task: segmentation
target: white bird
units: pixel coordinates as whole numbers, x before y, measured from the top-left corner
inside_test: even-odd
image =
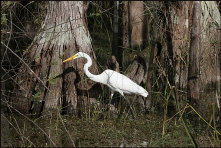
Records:
[[[111,100],[115,91],[119,92],[123,97],[125,92],[125,94],[136,94],[140,95],[144,97],[147,97],[148,93],[144,88],[140,86],[124,75],[112,70],[108,69],[98,75],[95,75],[89,72],[88,68],[92,65],[92,61],[89,55],[80,51],[73,56],[63,61],[63,63],[68,62],[68,61],[82,57],[87,59],[87,63],[84,66],[84,71],[87,76],[92,80],[106,85],[111,89]]]

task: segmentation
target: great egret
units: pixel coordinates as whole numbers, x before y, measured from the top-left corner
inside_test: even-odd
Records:
[[[63,61],[63,63],[68,62],[68,61],[82,57],[87,59],[87,63],[84,66],[84,71],[87,76],[92,80],[106,85],[111,89],[111,100],[115,91],[119,92],[123,97],[125,92],[125,94],[136,94],[140,95],[144,97],[147,97],[148,93],[144,88],[140,86],[124,75],[112,70],[108,69],[98,75],[95,75],[89,72],[88,68],[92,65],[92,61],[89,55],[80,51],[73,56]]]

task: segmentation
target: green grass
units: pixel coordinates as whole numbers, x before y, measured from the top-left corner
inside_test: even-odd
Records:
[[[92,119],[82,118],[82,119],[75,117],[66,115],[64,116],[58,116],[53,118],[47,117],[36,118],[32,118],[32,121],[36,123],[39,127],[26,119],[22,116],[14,115],[10,114],[5,116],[10,124],[8,129],[10,140],[6,145],[17,146],[54,146],[50,142],[45,133],[47,133],[52,141],[58,146],[73,146],[72,141],[74,141],[75,146],[118,146],[122,145],[127,146],[142,146],[142,143],[146,143],[146,146],[180,146],[178,147],[194,146],[186,131],[182,121],[175,117],[169,121],[166,125],[167,127],[164,135],[162,136],[163,117],[155,114],[147,115],[141,115],[134,119],[129,118],[115,119]],[[214,142],[214,136],[211,134],[212,130],[206,129],[197,130],[198,127],[193,127],[190,122],[186,122],[186,126],[194,137],[198,146],[218,146],[217,140]],[[38,128],[40,127],[46,132],[44,133]]]

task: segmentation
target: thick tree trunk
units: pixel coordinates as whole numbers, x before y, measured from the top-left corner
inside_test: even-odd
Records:
[[[163,82],[161,88],[163,89],[168,77],[170,84],[174,84],[181,94],[177,97],[185,102],[188,93],[188,98],[192,99],[193,103],[194,98],[199,107],[199,110],[209,113],[211,108],[210,105],[216,102],[217,95],[219,91],[220,75],[220,66],[219,61],[217,56],[220,51],[219,44],[219,33],[216,28],[220,25],[220,14],[216,2],[166,2],[166,5],[162,2],[164,16],[170,16],[164,18],[164,21],[159,25],[164,27],[159,28],[159,33],[161,32],[164,34],[158,34],[158,40],[162,40],[162,50],[160,54],[160,63],[159,67],[162,71],[160,74]],[[163,75],[164,71],[169,76]],[[198,7],[195,9],[195,4]],[[167,30],[162,29],[167,27]],[[160,18],[162,21],[162,14]]]
[[[93,64],[90,69],[92,73],[97,73],[98,71],[91,43],[90,35],[87,28],[85,13],[87,6],[85,2],[79,1],[50,1],[48,5],[46,18],[42,25],[40,32],[36,37],[32,45],[25,54],[27,63],[30,63],[30,66],[33,71],[42,81],[41,83],[25,65],[21,66],[17,80],[20,85],[16,89],[21,91],[16,93],[22,96],[17,99],[20,101],[18,105],[24,112],[32,111],[39,112],[43,109],[48,109],[66,106],[68,110],[76,111],[77,107],[77,101],[84,93],[89,91],[95,83],[85,77],[84,76],[83,67],[84,63],[82,58],[77,61],[72,61],[62,65],[62,59],[67,58],[75,54],[76,52],[81,51],[88,53],[93,60]]]
[[[200,24],[201,25],[200,38],[202,46],[200,54],[200,85],[199,83],[200,89],[200,99],[198,102],[200,108],[200,112],[204,114],[204,116],[209,118],[211,114],[212,110],[211,109],[211,105],[214,104],[217,108],[217,106],[219,102],[218,98],[220,95],[220,64],[218,60],[218,55],[220,52],[220,33],[218,29],[220,27],[221,23],[221,17],[220,12],[219,12],[217,3],[214,1],[199,1],[202,13],[201,15]]]
[[[186,82],[187,77],[188,65],[187,60],[188,62],[187,49],[189,48],[189,44],[188,40],[189,36],[189,15],[188,17],[189,2],[178,2],[176,9],[172,9],[171,16],[173,30],[172,34],[173,34],[172,42],[174,50],[173,49],[174,55],[174,82],[177,88],[181,90],[186,91],[187,81]]]
[[[124,4],[123,23],[123,46],[127,48],[133,48],[141,46],[146,37],[144,34],[146,34],[146,29],[145,31],[146,26],[143,24],[146,24],[145,20],[144,7],[144,2],[142,1],[125,1]]]
[[[152,87],[154,82],[153,78],[154,78],[156,67],[155,69],[156,64],[155,60],[154,62],[156,55],[157,57],[157,50],[161,50],[158,42],[157,41],[157,27],[154,26],[156,26],[158,21],[157,20],[157,10],[154,10],[153,14],[153,18],[155,19],[149,19],[153,21],[149,21],[148,30],[149,30],[148,34],[148,38],[150,41],[149,40],[150,46],[150,53],[148,65],[147,79],[146,83],[148,92],[149,92],[148,99],[146,99],[146,107],[148,111],[151,111],[152,103]],[[155,3],[154,1],[154,3],[156,7],[158,3]]]
[[[195,103],[199,102],[199,94],[200,89],[199,84],[200,66],[200,62],[199,62],[201,46],[200,37],[200,33],[201,29],[200,22],[201,10],[200,3],[198,2],[193,2],[193,4],[191,21],[190,44],[189,57],[188,76],[188,83],[187,87],[188,93],[188,98],[189,98],[191,102],[195,102]]]

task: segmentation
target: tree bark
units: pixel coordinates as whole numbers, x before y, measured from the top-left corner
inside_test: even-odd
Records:
[[[199,104],[200,108],[200,112],[204,114],[205,118],[206,116],[208,119],[212,111],[210,106],[214,104],[217,107],[219,103],[219,99],[218,98],[220,95],[220,64],[218,59],[218,55],[220,52],[220,31],[217,29],[220,27],[221,23],[221,18],[220,11],[219,11],[217,3],[214,1],[200,1],[200,5],[202,13],[200,22],[201,28],[201,32],[200,37],[202,46],[200,54],[200,88],[200,99]]]
[[[109,60],[109,66],[110,64],[112,65],[116,65],[113,67],[117,67],[117,65],[119,65],[119,69],[118,72],[121,68],[122,70],[122,48],[120,47],[122,43],[121,39],[122,33],[121,28],[122,30],[121,22],[121,18],[120,20],[121,16],[121,4],[120,6],[119,1],[114,1],[113,4],[113,9],[114,7],[113,14],[114,14],[113,17],[113,31],[112,48],[112,55]],[[113,62],[113,59],[116,59],[116,62]]]
[[[148,23],[152,25],[147,26],[152,28],[147,29],[149,30],[148,35],[150,42],[149,40],[150,46],[150,54],[149,58],[147,75],[147,79],[146,83],[149,94],[145,102],[147,110],[150,111],[151,111],[152,103],[152,93],[151,93],[153,89],[152,87],[153,83],[153,78],[155,74],[155,70],[156,62],[154,61],[156,56],[157,56],[157,47],[159,47],[160,48],[159,44],[157,41],[157,27],[155,27],[157,24],[157,10],[154,10],[153,14],[153,18],[156,18],[150,22]],[[154,1],[154,3],[156,7],[158,3],[155,3]],[[158,46],[157,46],[157,42],[158,44]],[[158,49],[160,50],[162,49]]]
[[[134,59],[126,70],[125,74],[139,85],[141,85],[145,88],[144,84],[146,83],[147,77],[147,66],[145,58],[143,55],[145,51],[143,50],[144,48],[143,44],[145,40],[147,37],[147,25],[146,27],[147,21],[147,17],[144,11],[144,2],[142,1],[125,1],[123,7],[123,18],[122,40],[122,44],[124,48],[129,48],[138,49],[134,53],[138,55]],[[135,99],[133,96],[128,96],[128,99],[136,104],[138,110],[142,110],[149,109],[151,104],[149,99],[143,98],[139,96],[138,95]]]
[[[18,97],[19,102],[18,107],[19,105],[24,112],[38,112],[59,107],[65,107],[69,112],[73,111],[76,112],[78,99],[86,93],[89,93],[89,91],[95,83],[88,79],[84,76],[83,67],[84,63],[83,59],[62,64],[62,60],[71,56],[80,51],[88,53],[93,60],[93,64],[90,69],[92,73],[99,73],[95,61],[96,58],[92,48],[90,35],[87,28],[85,11],[87,10],[87,3],[80,1],[49,1],[47,9],[47,14],[39,33],[35,38],[31,46],[24,54],[28,63],[33,71],[42,81],[41,83],[29,70],[24,64],[21,67],[16,81],[20,84],[17,88],[17,93],[22,97]]]
[[[115,70],[119,72],[119,66],[117,69],[117,66],[119,62],[119,57],[120,59],[119,54],[119,1],[114,1],[113,4],[113,31],[112,48],[112,55],[109,60],[107,64],[108,68],[113,69],[111,70]]]
[[[148,66],[147,68],[147,63],[144,57],[138,56],[137,56],[129,66],[126,70],[125,73],[127,77],[128,77],[136,83],[141,86],[145,88],[145,86],[144,86],[147,81],[147,76],[148,70],[147,72]],[[132,96],[127,96],[128,101],[129,99],[130,104],[133,104],[138,112],[146,111],[150,109],[151,105],[151,100],[150,102],[149,98],[147,99],[141,96],[136,95],[135,98],[132,94]]]
[[[127,48],[133,48],[141,46],[146,37],[144,34],[146,34],[146,29],[145,31],[146,25],[145,27],[146,22],[144,21],[145,16],[144,11],[144,2],[142,1],[125,1],[124,3],[123,22],[123,46]]]
[[[188,76],[188,83],[187,87],[188,93],[188,100],[189,98],[191,102],[197,103],[199,100],[199,93],[200,89],[199,85],[200,65],[199,61],[200,55],[201,46],[200,37],[200,33],[201,29],[200,24],[201,9],[200,4],[199,2],[193,2],[193,8],[191,20],[191,24],[190,41],[189,57]]]
[[[215,103],[219,91],[220,77],[220,63],[217,56],[220,51],[219,42],[219,33],[216,28],[220,25],[220,13],[218,9],[218,5],[214,2],[168,2],[162,3],[163,9],[158,13],[164,15],[158,15],[160,21],[160,26],[158,36],[158,40],[161,41],[162,47],[159,57],[160,61],[159,68],[163,71],[158,74],[162,81],[159,89],[164,89],[164,83],[165,85],[168,77],[171,84],[174,84],[179,91],[178,98],[180,104],[184,105],[187,97],[194,102],[198,104],[198,109],[206,114],[210,112],[210,105]],[[170,17],[163,17],[168,15]],[[164,27],[168,25],[170,27]]]

